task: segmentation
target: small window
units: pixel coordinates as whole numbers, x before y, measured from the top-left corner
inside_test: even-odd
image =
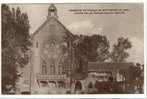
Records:
[[[59,64],[59,69],[58,74],[62,74],[62,70],[63,72],[62,67],[62,66],[63,65]]]
[[[38,48],[38,42],[36,42],[36,48]]]
[[[55,64],[53,62],[50,66],[50,74],[55,74]]]
[[[47,62],[43,61],[42,66],[42,74],[47,74],[47,68],[46,63]]]

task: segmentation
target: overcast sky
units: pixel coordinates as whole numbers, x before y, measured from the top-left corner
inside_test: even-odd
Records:
[[[129,50],[130,56],[127,61],[134,62],[139,62],[143,63],[144,61],[144,42],[143,23],[143,4],[54,4],[57,8],[58,12],[58,20],[70,31],[74,34],[81,34],[88,35],[97,34],[106,35],[109,40],[111,45],[115,43],[118,37],[128,37],[129,39],[132,43],[133,47]],[[18,5],[22,11],[27,13],[30,21],[30,33],[33,33],[46,19],[48,12],[48,10],[49,4],[29,4],[21,5],[19,4],[15,5],[14,4],[9,6],[16,8]],[[129,11],[124,14],[97,14],[72,14],[74,13],[70,11],[68,11],[72,9],[129,9]]]

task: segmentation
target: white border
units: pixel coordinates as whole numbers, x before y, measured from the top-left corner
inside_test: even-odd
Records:
[[[144,63],[145,61],[144,66],[145,73],[144,80],[144,94],[101,94],[95,95],[91,94],[87,95],[88,94],[80,95],[0,95],[0,98],[4,99],[9,98],[135,98],[133,99],[145,98],[143,99],[147,98],[146,94],[147,90],[146,82],[147,72],[146,74],[147,69],[146,64],[147,66],[147,56],[146,58],[147,54],[146,52],[147,42],[146,44],[147,40],[146,38],[147,36],[147,26],[146,21],[147,23],[146,17],[147,19],[147,12],[146,14],[147,10],[147,4],[146,0],[129,0],[131,1],[127,0],[88,0],[90,1],[86,0],[61,0],[63,1],[59,0],[39,0],[41,1],[37,0],[7,0],[3,1],[1,0],[0,3],[143,3],[144,1]],[[1,50],[1,42],[0,44],[0,52]],[[1,39],[1,34],[0,36],[0,41]],[[1,78],[1,73],[0,72],[0,76]],[[1,67],[0,65],[0,69],[1,71]],[[0,85],[1,87],[1,83],[0,81]],[[1,26],[0,29],[1,31]],[[1,94],[1,89],[0,92]],[[0,9],[1,11],[1,7]],[[0,16],[1,17],[1,13]],[[0,19],[1,22],[1,18]],[[1,55],[1,52],[0,54]],[[1,60],[1,57],[0,58]],[[1,79],[0,80],[1,82]]]
[[[86,94],[80,95],[70,95],[66,94],[68,95],[1,95],[0,98],[4,99],[11,98],[23,98],[21,99],[28,98],[52,98],[50,99],[54,98],[58,98],[56,99],[61,98],[63,99],[68,98],[72,98],[70,99],[77,98],[102,98],[100,99],[106,98],[104,99],[109,98],[114,98],[112,99],[118,98],[116,99],[121,98],[119,99],[125,98],[129,99],[129,98],[133,99],[131,98],[136,99],[145,98],[145,95],[143,94],[134,94],[136,95],[132,94],[123,94],[125,95],[119,94],[97,94],[99,95],[93,94],[88,94],[84,95]]]
[[[1,2],[6,3],[117,3],[115,2],[120,3],[133,3],[144,2],[147,0],[1,0],[0,2],[3,3]]]
[[[147,78],[146,80],[147,76],[147,66],[146,68],[147,64],[147,1],[145,1],[144,4],[144,92],[147,99]]]

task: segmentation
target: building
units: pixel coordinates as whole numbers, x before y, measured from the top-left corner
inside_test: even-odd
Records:
[[[113,86],[113,88],[117,88],[114,90],[117,90],[119,92],[132,93],[132,89],[130,89],[133,85],[134,88],[134,85],[132,83],[131,79],[129,79],[133,76],[131,76],[130,67],[133,66],[133,63],[116,63],[106,62],[102,63],[96,62],[88,62],[88,66],[87,77],[84,79],[78,79],[78,82],[79,80],[82,86],[82,89],[80,90],[88,90],[88,87],[90,83],[101,92],[97,92],[100,93],[107,93],[107,90],[109,94],[109,91],[111,91],[106,89],[110,89],[109,87]]]
[[[31,64],[32,68],[31,69],[32,72],[31,77],[31,86],[32,88],[45,87],[50,86],[48,87],[52,87],[61,88],[59,87],[69,88],[70,84],[70,77],[67,75],[70,75],[69,72],[71,69],[71,59],[72,47],[72,43],[73,35],[66,29],[62,23],[58,21],[57,9],[56,8],[53,4],[51,4],[48,9],[48,15],[46,21],[33,33],[32,38],[33,48],[32,46]]]
[[[108,80],[110,76],[114,78],[112,79],[118,82],[121,81],[131,82],[130,81],[130,75],[128,75],[132,73],[130,72],[129,71],[130,67],[133,66],[133,63],[110,63],[108,62],[104,63],[92,62],[88,62],[88,72],[91,73],[95,73],[97,74],[99,78],[97,79],[101,80],[102,78],[102,81],[108,81]]]

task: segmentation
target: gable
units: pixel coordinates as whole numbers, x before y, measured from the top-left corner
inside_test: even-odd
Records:
[[[68,38],[72,40],[73,36],[72,32],[71,34],[70,31],[66,29],[64,25],[57,20],[56,18],[51,18],[47,20],[33,33],[32,38],[33,40],[38,39],[38,40],[45,39],[47,38],[48,40],[51,36],[51,38],[55,37],[55,38],[60,40],[60,38],[61,40],[63,36],[67,36]]]

